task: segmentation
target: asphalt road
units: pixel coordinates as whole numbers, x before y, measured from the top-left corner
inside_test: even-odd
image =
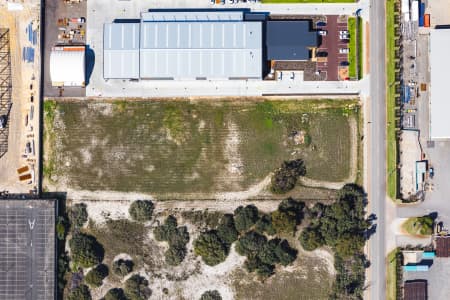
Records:
[[[370,22],[370,59],[371,71],[370,75],[371,79],[370,92],[370,114],[369,127],[370,135],[368,154],[369,152],[369,181],[368,196],[370,204],[370,212],[377,216],[377,227],[376,232],[371,238],[369,244],[369,257],[371,264],[369,283],[369,295],[371,300],[385,299],[386,284],[385,263],[385,212],[386,190],[386,100],[385,37],[385,1],[371,0]]]

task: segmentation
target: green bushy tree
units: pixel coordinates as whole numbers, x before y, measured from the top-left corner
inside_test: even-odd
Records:
[[[84,278],[87,284],[92,287],[98,287],[102,285],[103,283],[103,279],[107,277],[108,275],[108,269],[106,265],[102,264],[100,264],[88,272],[86,276]]]
[[[259,215],[257,207],[253,205],[248,205],[244,207],[242,205],[235,209],[234,214],[234,219],[235,227],[239,232],[243,232],[251,228],[258,220]]]
[[[144,222],[149,221],[151,220],[154,208],[154,205],[152,201],[146,200],[137,200],[132,203],[129,208],[129,213],[133,220],[140,222]]]
[[[130,277],[130,278],[126,280],[125,284],[124,293],[128,300],[145,300],[150,296],[151,292],[151,291],[148,287],[148,281],[143,277],[139,275],[135,274]]]
[[[67,296],[67,300],[90,300],[92,299],[91,294],[89,288],[85,285],[82,284],[77,287],[73,289],[69,292]]]
[[[103,259],[104,255],[104,249],[93,236],[87,234],[81,233],[75,233],[72,238],[69,242],[69,246],[71,250],[71,257],[73,262],[78,265],[84,267],[91,267],[95,265],[100,263]]]
[[[220,294],[217,290],[208,290],[201,295],[200,300],[222,300],[222,298]]]
[[[229,250],[226,244],[220,239],[215,231],[208,231],[210,232],[201,233],[199,237],[194,241],[194,251],[196,255],[201,256],[204,262],[208,265],[213,266],[225,261]]]

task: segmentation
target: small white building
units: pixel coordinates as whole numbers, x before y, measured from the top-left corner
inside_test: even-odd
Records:
[[[61,87],[85,87],[85,46],[59,46],[53,48],[50,55],[50,75],[52,86]]]

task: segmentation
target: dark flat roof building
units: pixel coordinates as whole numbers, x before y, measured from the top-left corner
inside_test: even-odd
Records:
[[[425,280],[414,280],[412,281],[406,281],[404,284],[404,299],[407,300],[426,300],[427,298],[427,281]]]
[[[439,257],[450,257],[450,236],[436,236],[435,240],[435,244],[436,256]]]
[[[318,42],[317,39],[317,33],[314,31],[310,31],[310,22],[305,20],[299,21],[280,21],[267,21],[266,34],[266,38],[267,56],[269,60],[279,60],[283,61],[298,60],[309,60],[310,56],[309,52],[310,48],[317,47]]]

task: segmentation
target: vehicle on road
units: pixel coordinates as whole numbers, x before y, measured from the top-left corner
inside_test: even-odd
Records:
[[[434,169],[435,168],[431,167],[429,169],[429,175],[432,180],[434,176]]]

